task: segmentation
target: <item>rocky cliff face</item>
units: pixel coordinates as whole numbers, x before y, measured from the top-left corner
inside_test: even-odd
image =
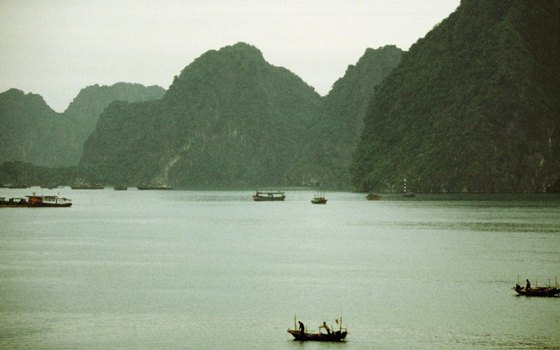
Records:
[[[437,26],[424,38],[418,41],[403,58],[400,64],[380,86],[366,116],[363,135],[354,158],[352,174],[355,188],[361,190],[393,190],[401,188],[402,178],[407,178],[410,185],[421,191],[518,192],[542,190],[557,179],[560,172],[560,68],[560,5],[560,1],[476,0],[464,0],[456,12]]]

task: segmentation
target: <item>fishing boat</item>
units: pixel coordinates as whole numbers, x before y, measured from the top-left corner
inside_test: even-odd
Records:
[[[325,196],[324,197],[324,192],[322,188],[321,188],[320,192],[315,195],[311,201],[311,203],[316,204],[326,204],[327,202],[327,200]]]
[[[294,340],[301,341],[309,341],[332,342],[340,342],[344,341],[348,333],[346,328],[342,328],[342,317],[340,320],[336,320],[337,324],[339,325],[339,329],[335,331],[330,331],[326,333],[318,332],[309,332],[305,329],[301,330],[297,328],[296,324],[294,322],[294,329],[288,329],[287,332],[293,336]]]
[[[114,186],[114,190],[119,191],[123,191],[128,189],[129,188],[125,185],[116,185],[118,186]]]
[[[376,193],[371,192],[369,193],[368,193],[366,197],[368,201],[369,200],[381,200],[381,195]]]
[[[40,196],[33,194],[35,195],[25,196],[29,199],[27,200],[28,204],[28,207],[69,207],[73,204],[70,199],[53,195]]]
[[[323,196],[315,196],[311,201],[311,203],[316,204],[325,204],[327,203],[327,199]]]
[[[560,289],[556,287],[522,287],[517,283],[513,289],[520,295],[527,296],[550,297],[554,297],[560,295]]]
[[[284,192],[280,191],[261,191],[257,190],[255,194],[252,196],[254,201],[284,201],[285,197],[286,197]]]

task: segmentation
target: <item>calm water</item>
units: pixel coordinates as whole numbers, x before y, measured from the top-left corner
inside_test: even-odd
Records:
[[[9,349],[475,349],[560,349],[560,298],[518,298],[511,289],[517,278],[531,277],[533,284],[544,285],[560,277],[560,196],[438,197],[407,200],[386,198],[381,201],[366,201],[361,194],[327,192],[328,205],[311,205],[312,191],[288,191],[286,202],[252,203],[250,190],[237,192],[72,190],[66,189],[52,191],[35,188],[26,190],[1,190],[0,196],[14,196],[37,193],[56,193],[73,199],[73,208],[0,209],[0,349]],[[297,343],[285,331],[294,324],[294,315],[315,330],[322,321],[335,325],[334,320],[341,315],[350,332],[346,344]]]

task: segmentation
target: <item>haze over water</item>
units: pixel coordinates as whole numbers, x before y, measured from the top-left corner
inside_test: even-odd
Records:
[[[442,195],[405,200],[393,195],[378,201],[366,201],[362,193],[327,192],[328,205],[311,205],[312,191],[287,191],[286,202],[252,202],[251,191],[155,191],[71,190],[67,188],[54,191],[35,188],[24,190],[2,189],[0,196],[13,197],[36,193],[58,193],[74,200],[72,208],[0,208],[0,349],[302,349],[527,349],[560,348],[560,298],[519,298],[511,289],[519,278],[531,278],[533,284],[545,285],[560,276],[560,197],[543,195],[460,196]],[[336,326],[334,319],[341,316],[349,332],[346,344],[303,344],[293,341],[285,329],[293,327],[294,315],[314,330],[323,321]]]

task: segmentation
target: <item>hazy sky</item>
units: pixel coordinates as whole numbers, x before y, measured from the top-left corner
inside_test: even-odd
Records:
[[[289,69],[313,87],[322,95],[326,95],[335,81],[343,75],[348,65],[355,64],[368,47],[377,48],[391,43],[406,50],[458,7],[460,0],[234,0],[144,0],[0,0],[0,92],[13,88],[42,95],[50,106],[57,111],[62,112],[83,87],[94,84],[109,85],[122,81],[161,86],[167,89],[175,75],[207,50],[216,49],[242,41],[257,47],[269,63]]]

